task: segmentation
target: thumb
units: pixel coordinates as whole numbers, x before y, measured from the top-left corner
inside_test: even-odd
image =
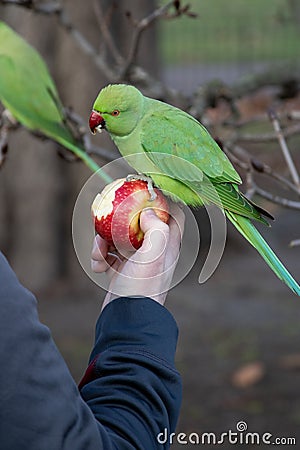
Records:
[[[152,230],[159,229],[167,232],[168,228],[169,228],[167,224],[160,220],[156,214],[153,208],[147,208],[142,211],[140,217],[140,224],[142,231],[146,234]]]
[[[169,226],[158,218],[152,208],[148,208],[150,209],[143,210],[141,214],[140,221],[141,228],[144,233],[144,241],[141,248],[137,251],[142,257],[145,262],[158,262],[157,259],[163,257],[165,253],[169,239]]]

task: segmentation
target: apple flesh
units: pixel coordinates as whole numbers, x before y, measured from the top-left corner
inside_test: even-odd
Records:
[[[169,210],[168,201],[159,189],[155,188],[156,198],[150,201],[151,196],[148,190],[147,182],[140,180],[134,180],[128,181],[124,178],[116,180],[105,187],[101,193],[97,194],[92,205],[92,215],[96,232],[111,245],[115,247],[121,254],[124,251],[134,251],[142,245],[144,234],[140,227],[140,215],[143,209],[151,208],[161,220],[167,223],[169,218]]]

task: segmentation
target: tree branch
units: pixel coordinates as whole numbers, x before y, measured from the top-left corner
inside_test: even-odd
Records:
[[[49,1],[46,3],[33,0],[1,0],[0,3],[6,5],[11,5],[20,6],[29,9],[33,10],[38,13],[47,14],[54,14],[59,13],[62,7],[59,1]]]
[[[294,163],[288,147],[284,136],[278,119],[275,112],[274,111],[270,111],[269,116],[274,128],[276,136],[277,136],[280,146],[287,165],[289,169],[292,179],[295,185],[298,189],[298,193],[300,194],[300,181],[298,173],[296,167]]]
[[[251,159],[251,163],[253,168],[259,173],[263,173],[274,179],[292,191],[299,195],[299,191],[297,187],[286,178],[274,171],[271,167],[264,163],[256,159]]]
[[[156,20],[161,17],[175,4],[174,0],[171,0],[166,4],[159,8],[158,8],[138,22],[134,22],[135,27],[135,31],[133,35],[131,44],[128,56],[127,56],[125,64],[122,68],[120,72],[120,78],[125,78],[134,61],[136,58],[139,45],[140,41],[143,31],[147,28]],[[127,17],[131,17],[131,13],[127,13]]]
[[[292,240],[289,245],[291,247],[300,246],[300,239],[295,239],[297,240]]]
[[[300,202],[291,200],[271,193],[261,188],[255,184],[253,184],[255,193],[268,200],[272,202],[280,205],[286,207],[296,210],[300,210]]]
[[[75,126],[76,134],[78,135],[78,139],[83,142],[83,146],[87,154],[97,156],[106,161],[109,162],[118,157],[118,155],[116,152],[105,149],[106,148],[96,146],[91,143],[90,135],[91,135],[90,131],[86,128],[85,122],[82,117],[71,109],[65,108],[64,110],[66,118],[69,121]]]
[[[97,50],[83,35],[79,30],[75,28],[70,19],[65,9],[61,8],[59,12],[56,13],[59,21],[59,24],[72,36],[74,40],[84,53],[91,57],[96,65],[106,77],[108,80],[115,81],[117,76],[116,72],[110,68],[105,59]]]
[[[19,125],[11,114],[9,110],[5,109],[1,114],[0,119],[0,168],[4,165],[6,158],[8,150],[8,142],[9,132],[14,129],[16,129]]]
[[[278,140],[278,136],[275,132],[273,133],[267,133],[255,135],[251,134],[239,134],[236,139],[241,142],[260,143],[272,142]],[[281,130],[282,136],[286,138],[292,136],[296,135],[300,133],[300,122],[299,124],[298,123],[285,128],[284,130]]]
[[[124,63],[124,59],[123,57],[118,50],[116,46],[113,38],[111,33],[108,28],[106,18],[101,5],[101,1],[99,0],[93,0],[93,3],[96,16],[102,36],[104,39],[108,49],[118,65],[123,65]]]

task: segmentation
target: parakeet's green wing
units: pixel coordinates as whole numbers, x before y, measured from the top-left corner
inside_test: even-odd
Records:
[[[141,129],[141,144],[154,164],[165,174],[180,180],[196,192],[199,198],[199,205],[205,203],[213,203],[220,207],[249,218],[269,224],[261,215],[263,211],[247,199],[239,191],[237,187],[241,180],[231,163],[205,128],[197,120],[180,110],[157,101],[155,112],[146,114],[142,120]],[[177,156],[190,163],[186,165],[176,158],[166,158],[165,154]],[[190,204],[197,204],[194,198]],[[158,186],[163,189],[163,185]]]
[[[45,64],[37,52],[9,27],[5,23],[0,21],[0,100],[4,105],[15,116],[17,120],[30,129],[43,131],[47,135],[55,139],[58,137],[73,142],[75,142],[71,134],[63,122],[62,108],[59,99],[55,86]]]
[[[188,161],[197,167],[204,174],[210,178],[214,178],[219,182],[231,182],[239,184],[242,183],[240,177],[226,156],[204,127],[192,117],[177,108],[156,101],[154,112],[145,114],[142,120],[141,127],[141,142],[144,149],[156,165],[161,168],[161,158],[155,153],[165,153],[176,156]],[[194,181],[202,181],[202,179],[196,180]]]

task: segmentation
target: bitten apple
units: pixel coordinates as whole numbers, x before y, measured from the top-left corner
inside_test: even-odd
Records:
[[[147,182],[140,180],[134,180],[128,181],[124,178],[116,180],[105,187],[101,193],[97,194],[92,205],[92,214],[96,232],[111,245],[115,246],[119,252],[126,251],[133,251],[142,245],[144,234],[140,227],[140,215],[143,209],[152,208],[158,217],[167,224],[169,217],[169,210],[168,201],[160,190],[154,187],[156,198],[151,201],[148,189]]]

